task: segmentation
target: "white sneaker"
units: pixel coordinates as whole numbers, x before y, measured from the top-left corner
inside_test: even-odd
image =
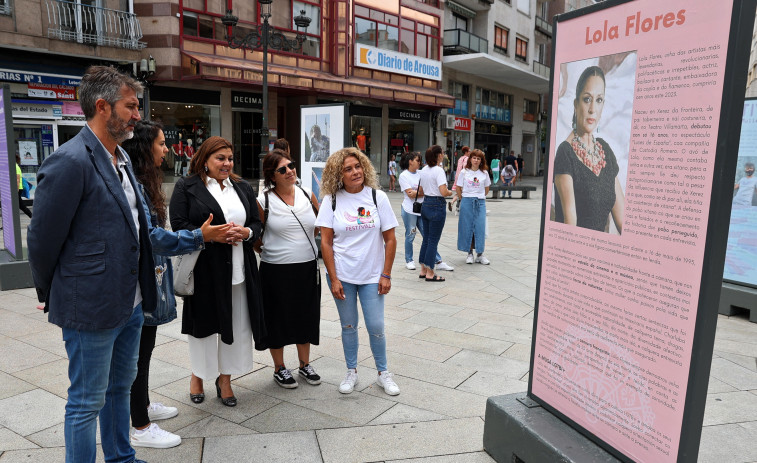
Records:
[[[474,258],[473,254],[469,253],[467,256],[466,260],[466,264],[473,264],[474,262]]]
[[[452,271],[454,271],[454,267],[453,267],[442,261],[443,262],[436,263],[435,266],[435,270]]]
[[[485,256],[481,255],[476,257],[475,262],[478,263],[485,265],[489,265],[490,263],[490,262]]]
[[[354,387],[358,381],[358,375],[355,369],[348,369],[345,378],[341,383],[339,387],[339,392],[344,394],[348,394],[354,391]]]
[[[379,373],[376,383],[383,387],[384,391],[389,395],[394,396],[398,395],[400,392],[398,385],[394,382],[392,373],[385,371],[380,374]]]
[[[171,418],[177,416],[179,410],[175,407],[166,406],[161,403],[151,403],[147,409],[149,418],[151,422]]]
[[[411,261],[406,263],[406,268],[409,270],[415,270],[416,268],[416,267],[413,261]]]
[[[178,446],[181,442],[180,436],[161,429],[157,424],[151,423],[148,428],[141,430],[132,429],[130,433],[130,442],[132,447],[168,448]]]

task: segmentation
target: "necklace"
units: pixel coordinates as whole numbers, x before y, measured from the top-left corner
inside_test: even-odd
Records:
[[[584,144],[575,131],[573,131],[574,138],[571,141],[571,145],[574,151],[584,165],[592,171],[596,176],[600,175],[601,171],[606,165],[605,158],[605,154],[601,144],[596,141],[592,134],[591,139],[591,149]]]

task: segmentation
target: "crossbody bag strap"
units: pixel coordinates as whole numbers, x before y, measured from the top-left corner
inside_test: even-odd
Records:
[[[414,199],[414,203],[417,203],[419,190],[421,184],[420,180],[417,188],[416,191],[416,197]]]
[[[308,194],[306,190],[299,185],[296,186],[304,193],[310,203],[314,213],[317,218],[319,211],[319,209],[313,203],[311,198]]]
[[[264,234],[267,226],[267,222],[269,214],[269,191],[265,191],[264,194],[264,220],[262,225],[262,229],[260,239],[262,240]]]

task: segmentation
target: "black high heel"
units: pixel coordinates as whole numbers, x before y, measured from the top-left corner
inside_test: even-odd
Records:
[[[205,398],[205,396],[204,392],[194,394],[190,392],[189,394],[190,398],[191,401],[196,404],[199,404],[203,402]]]
[[[237,404],[237,398],[233,395],[227,398],[223,398],[221,394],[221,389],[219,385],[219,381],[220,377],[218,377],[215,382],[216,389],[217,393],[217,397],[221,400],[222,404],[229,407],[235,407]]]

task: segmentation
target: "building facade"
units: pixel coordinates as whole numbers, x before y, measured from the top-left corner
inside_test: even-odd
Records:
[[[446,4],[443,59],[444,87],[454,98],[454,106],[444,112],[438,138],[448,151],[458,154],[461,147],[466,145],[483,150],[489,159],[503,156],[511,151],[522,155],[525,160],[524,171],[525,175],[538,175],[543,162],[543,146],[544,101],[548,93],[550,76],[548,46],[551,39],[552,25],[547,20],[547,2],[536,0],[448,0]]]
[[[286,137],[296,160],[304,160],[305,149],[301,145],[300,107],[306,105],[346,103],[349,116],[347,142],[365,151],[384,178],[390,154],[408,150],[425,150],[432,142],[434,125],[441,109],[452,106],[453,98],[442,90],[441,63],[443,9],[437,0],[273,0],[269,23],[275,32],[292,39],[298,31],[295,21],[301,13],[311,19],[301,49],[268,50],[267,73],[269,104],[267,120],[271,140]],[[149,52],[159,62],[149,95],[148,111],[151,118],[162,121],[171,145],[188,140],[196,147],[209,135],[219,135],[232,140],[239,160],[235,168],[245,178],[259,178],[259,154],[268,150],[261,146],[262,111],[263,55],[260,49],[232,48],[227,36],[241,37],[259,27],[264,6],[253,0],[177,0],[162,2],[134,0],[135,11],[140,18]],[[232,29],[221,22],[229,8],[239,23]],[[421,63],[420,73],[417,65],[409,68],[401,64],[409,61]]]
[[[85,68],[92,64],[124,65],[139,61],[144,47],[139,21],[130,10],[129,0],[0,0],[0,85],[10,85],[14,129],[15,151],[20,154],[23,175],[36,186],[36,173],[42,161],[60,145],[77,134],[84,124],[84,118],[78,103],[78,87]]]

